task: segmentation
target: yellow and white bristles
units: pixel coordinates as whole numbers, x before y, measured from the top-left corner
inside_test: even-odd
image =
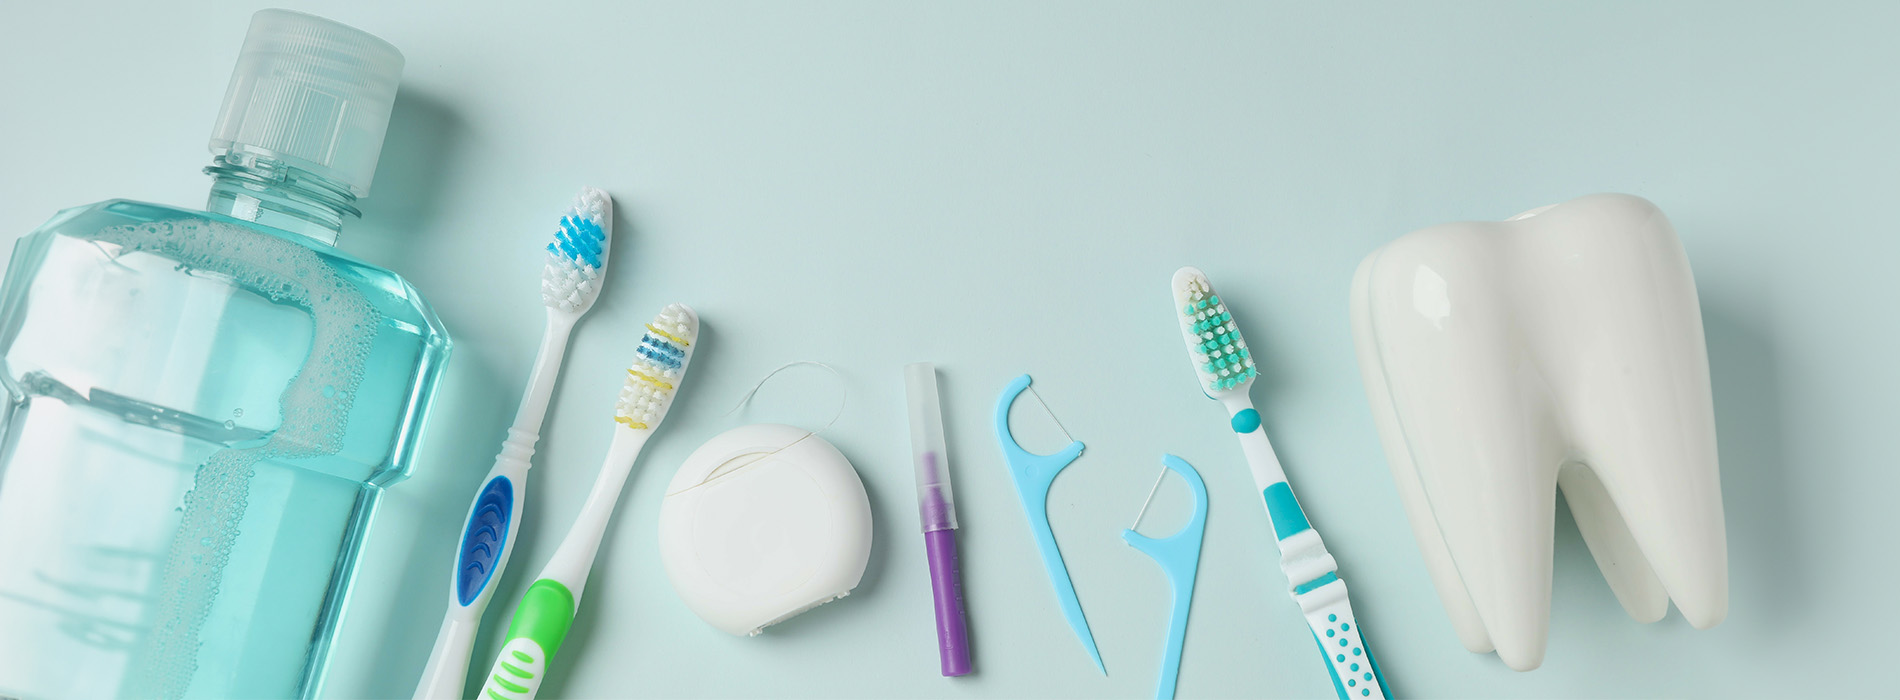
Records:
[[[570,529],[536,580],[530,584],[508,629],[508,636],[478,696],[500,700],[534,700],[555,653],[573,647],[576,639],[562,643],[577,614],[600,544],[628,477],[653,431],[662,421],[677,391],[697,339],[698,321],[691,308],[675,303],[664,308],[646,329],[616,405],[614,420],[618,423],[599,474]]]
[[[636,356],[616,405],[615,421],[635,430],[649,430],[658,425],[668,409],[691,355],[698,328],[696,314],[684,304],[668,305],[649,325],[636,351]]]

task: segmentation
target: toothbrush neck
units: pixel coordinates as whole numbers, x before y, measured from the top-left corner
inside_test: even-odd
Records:
[[[354,205],[356,197],[342,183],[270,158],[236,152],[217,156],[204,172],[215,177],[206,207],[211,212],[301,235],[328,246],[334,246],[344,222],[361,215]]]

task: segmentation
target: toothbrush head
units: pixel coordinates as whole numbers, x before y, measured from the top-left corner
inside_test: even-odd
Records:
[[[553,309],[578,314],[588,311],[599,295],[602,278],[608,259],[611,229],[612,201],[605,191],[585,186],[560,220],[552,242],[547,245],[548,257],[544,266],[542,281],[542,294],[545,305]]]
[[[617,401],[615,420],[631,430],[652,430],[661,422],[668,410],[690,359],[698,329],[697,316],[688,306],[673,304],[666,307],[646,327],[647,331],[636,351],[637,357],[627,372],[628,376]]]
[[[1184,339],[1187,344],[1191,361],[1207,395],[1214,398],[1229,392],[1245,393],[1258,373],[1247,346],[1226,306],[1215,293],[1206,275],[1196,268],[1184,267],[1176,272],[1172,281],[1173,295]]]

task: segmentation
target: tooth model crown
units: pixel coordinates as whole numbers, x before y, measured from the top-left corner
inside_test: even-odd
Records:
[[[1672,601],[1697,629],[1720,623],[1728,606],[1726,548],[1708,367],[1694,282],[1684,251],[1667,219],[1648,201],[1625,195],[1596,195],[1537,210],[1505,222],[1448,224],[1414,232],[1373,252],[1357,269],[1350,308],[1359,361],[1385,451],[1429,571],[1464,646],[1476,653],[1495,651],[1512,669],[1531,670],[1542,664],[1548,632],[1556,490],[1561,488],[1590,550],[1621,605],[1639,622],[1659,621]]]

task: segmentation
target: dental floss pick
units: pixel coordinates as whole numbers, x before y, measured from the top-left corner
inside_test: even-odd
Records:
[[[1065,618],[1100,671],[1106,676],[1106,670],[1087,623],[1052,531],[1047,514],[1047,497],[1056,475],[1079,457],[1085,447],[1082,442],[1072,440],[1062,451],[1052,455],[1031,454],[1019,444],[1009,429],[1009,416],[1012,404],[1027,389],[1048,410],[1047,404],[1030,388],[1031,378],[1025,373],[1013,380],[999,397],[995,413],[995,431],[1030,526]],[[1058,426],[1067,437],[1067,430],[1056,420]]]
[[[1179,457],[1169,454],[1163,456],[1163,468],[1136,518],[1135,524],[1122,533],[1122,538],[1130,545],[1146,554],[1160,566],[1169,581],[1172,601],[1169,630],[1162,658],[1156,696],[1160,700],[1174,698],[1208,512],[1209,500],[1205,484],[1195,469]],[[1195,501],[1194,511],[1187,525],[1173,535],[1157,539],[1140,534],[1137,529],[1161,482],[1168,471],[1173,471],[1187,481]]]

